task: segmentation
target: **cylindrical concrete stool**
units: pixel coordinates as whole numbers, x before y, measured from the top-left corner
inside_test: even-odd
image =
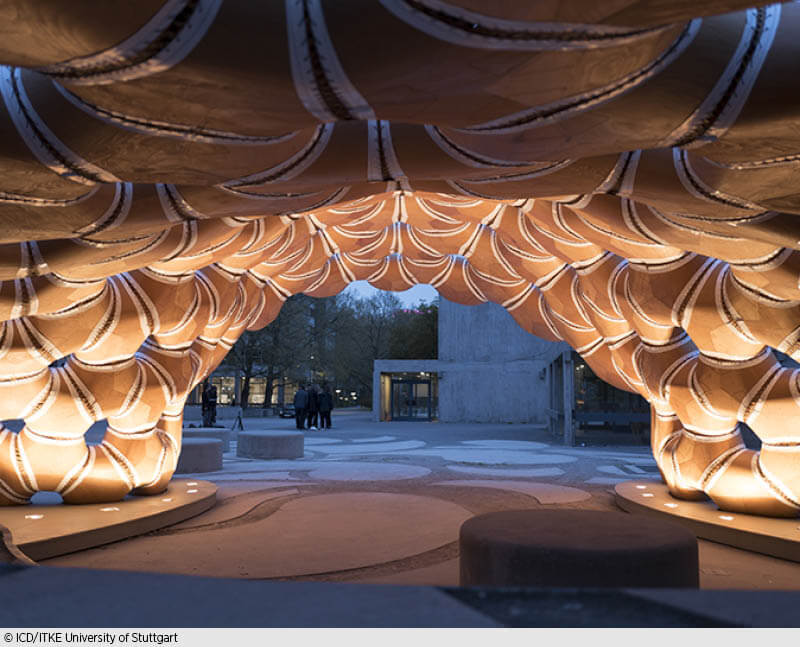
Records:
[[[695,588],[699,585],[697,540],[693,533],[681,526],[668,521],[616,512],[561,510],[515,510],[478,515],[462,524],[460,532],[460,580],[462,586],[535,587],[656,587]]]
[[[230,431],[226,429],[216,428],[183,428],[183,438],[215,438],[221,440],[223,453],[230,451]]]
[[[194,473],[217,471],[222,469],[223,444],[221,440],[213,438],[183,438],[182,445],[176,471],[177,474]]]
[[[280,458],[298,458],[304,456],[304,434],[300,432],[280,431],[256,431],[252,432],[240,432],[238,436],[237,456],[247,458],[273,459]]]

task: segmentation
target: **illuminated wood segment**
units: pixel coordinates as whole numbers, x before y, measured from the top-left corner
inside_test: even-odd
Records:
[[[0,504],[25,503],[36,490],[58,490],[68,502],[106,501],[163,491],[174,470],[181,443],[181,414],[187,393],[216,367],[242,332],[269,324],[290,294],[334,295],[356,279],[390,291],[428,282],[447,298],[462,303],[499,302],[529,333],[570,343],[605,381],[645,396],[653,408],[653,452],[675,497],[710,497],[724,509],[779,516],[794,516],[800,508],[800,372],[780,365],[772,348],[800,360],[800,190],[796,189],[800,165],[800,100],[791,83],[800,54],[800,4],[748,8],[737,0],[715,0],[694,6],[660,0],[524,3],[471,0],[302,0],[257,4],[229,0],[105,1],[12,0],[0,6],[0,17],[9,27],[0,46],[0,308],[0,419],[25,419],[21,433],[0,430]],[[99,419],[109,420],[103,445],[86,448],[82,434]],[[763,440],[760,453],[744,449],[738,423],[747,423]]]

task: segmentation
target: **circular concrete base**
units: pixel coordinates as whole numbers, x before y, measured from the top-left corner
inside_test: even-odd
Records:
[[[793,561],[800,562],[800,521],[796,518],[774,518],[721,511],[712,501],[689,501],[677,499],[671,496],[665,484],[648,481],[628,481],[615,486],[616,501],[618,506],[631,513],[665,519],[681,524],[699,537],[739,548]]]
[[[462,586],[602,587],[656,587],[695,588],[699,585],[697,540],[691,532],[674,523],[614,512],[563,510],[515,510],[485,514],[474,517],[463,524],[460,533],[460,578]]]
[[[60,504],[35,504],[0,508],[0,524],[10,531],[12,545],[35,561],[70,553],[136,536],[186,520],[210,509],[216,502],[217,485],[205,481],[186,479],[173,479],[163,493],[151,496],[128,496],[122,501],[112,503],[72,505]]]
[[[183,439],[196,438],[208,438],[217,439],[223,442],[222,449],[223,453],[230,451],[230,432],[228,429],[220,428],[183,428]]]
[[[223,442],[215,438],[183,438],[181,450],[175,474],[197,473],[218,471],[222,469]]]
[[[240,432],[238,436],[237,456],[247,458],[270,459],[285,458],[301,458],[304,454],[304,436],[303,432],[279,431],[259,431],[255,432]]]

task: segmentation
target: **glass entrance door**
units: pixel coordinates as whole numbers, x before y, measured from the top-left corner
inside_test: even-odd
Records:
[[[391,378],[391,420],[432,420],[432,399],[431,380]]]

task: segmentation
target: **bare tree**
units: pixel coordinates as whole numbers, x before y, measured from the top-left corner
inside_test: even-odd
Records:
[[[307,304],[304,298],[291,297],[284,304],[275,320],[260,330],[245,332],[235,344],[222,365],[235,369],[243,378],[241,405],[244,409],[248,406],[252,379],[256,377],[264,377],[266,382],[263,407],[269,406],[277,380],[291,373],[296,373],[296,358],[303,355],[307,337],[306,310]]]
[[[394,318],[401,305],[399,300],[393,293],[381,292],[367,299],[349,299],[339,316],[342,321],[340,332],[335,341],[335,372],[338,384],[348,391],[353,390],[358,393],[362,404],[371,404],[373,363],[375,359],[388,357],[389,343]]]
[[[388,359],[438,359],[438,303],[420,303],[415,306],[401,310],[395,315],[390,334]]]
[[[287,300],[277,318],[262,330],[245,333],[230,352],[224,364],[236,369],[243,378],[242,406],[247,406],[252,378],[265,377],[265,407],[270,401],[278,379],[287,378],[292,381],[308,381],[326,382],[348,393],[356,391],[362,404],[371,404],[373,364],[375,359],[387,358],[403,353],[435,355],[435,339],[426,343],[425,336],[435,335],[435,307],[409,313],[401,310],[401,301],[391,292],[382,292],[363,300],[346,293],[326,298],[314,298],[300,294]]]

